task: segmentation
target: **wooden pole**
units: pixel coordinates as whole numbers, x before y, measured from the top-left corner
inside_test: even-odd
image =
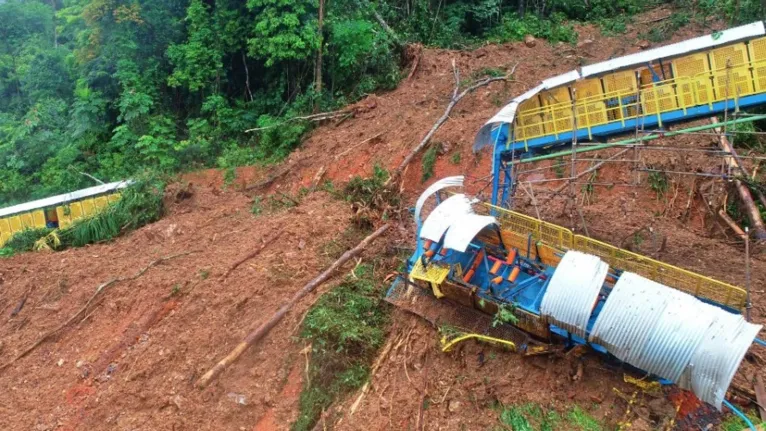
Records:
[[[745,259],[746,281],[746,321],[751,322],[751,310],[752,306],[751,299],[751,280],[750,265],[749,228],[745,226],[745,234],[744,238],[745,242]]]
[[[266,321],[261,324],[257,329],[251,332],[224,358],[215,365],[197,381],[196,386],[202,390],[206,387],[230,365],[236,361],[245,351],[267,335],[303,297],[310,293],[331,277],[336,270],[352,258],[359,254],[373,241],[380,236],[389,228],[390,224],[385,224],[363,240],[354,248],[347,251],[327,269],[308,283],[300,290],[284,305]]]

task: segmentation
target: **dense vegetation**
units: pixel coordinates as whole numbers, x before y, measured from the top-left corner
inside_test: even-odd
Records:
[[[555,0],[548,2],[489,0],[382,0],[372,4],[365,0],[321,0],[324,12],[320,21],[320,0],[55,0],[0,0],[0,206],[95,184],[85,173],[105,181],[128,178],[145,169],[168,173],[208,166],[228,167],[279,160],[298,145],[309,124],[298,122],[245,134],[246,129],[277,124],[285,117],[337,108],[374,91],[393,88],[399,80],[403,43],[412,42],[455,48],[471,46],[486,41],[518,40],[529,34],[555,41],[574,42],[577,36],[569,20],[598,22],[607,31],[620,31],[633,14],[653,4],[637,0]],[[751,20],[762,14],[759,1],[691,2],[669,25],[679,25],[687,20],[721,13],[733,21]],[[386,31],[381,21],[389,23],[398,37]]]

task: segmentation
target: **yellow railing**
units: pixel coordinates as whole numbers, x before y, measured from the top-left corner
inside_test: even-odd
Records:
[[[599,77],[585,79],[566,86],[543,91],[540,95],[523,103],[514,123],[515,140],[526,143],[530,139],[569,132],[576,126],[578,130],[584,129],[591,133],[593,127],[615,122],[623,122],[636,118],[656,117],[661,124],[660,114],[681,109],[685,111],[689,108],[726,100],[737,100],[741,97],[766,91],[766,37],[747,43],[740,43],[675,59],[668,63],[669,73],[672,69],[673,78],[640,86],[634,70],[615,72]],[[569,90],[574,88],[574,104]]]
[[[574,235],[569,229],[512,211],[482,203],[486,212],[494,209],[501,228],[503,239],[507,246],[526,251],[529,243],[530,234],[532,239],[530,250],[532,257],[539,253],[543,262],[550,265],[556,265],[560,259],[557,255],[568,250],[576,250],[598,256],[613,268],[633,272],[657,282],[705,299],[711,300],[726,306],[741,310],[745,306],[746,292],[741,288],[626,250],[582,235]]]

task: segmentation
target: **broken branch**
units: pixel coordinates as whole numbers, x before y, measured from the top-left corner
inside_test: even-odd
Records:
[[[314,114],[305,116],[301,116],[293,117],[281,122],[267,126],[254,128],[245,130],[245,133],[249,133],[257,131],[265,130],[281,126],[290,122],[295,121],[313,121],[311,122],[321,121],[338,117],[351,113],[350,110],[343,110],[333,111]]]
[[[200,378],[195,385],[202,390],[207,386],[230,365],[238,359],[245,351],[267,335],[301,299],[310,293],[332,276],[336,270],[352,258],[359,254],[373,241],[380,236],[389,228],[390,224],[385,224],[363,240],[354,248],[347,251],[327,269],[308,283],[300,290],[284,305],[266,321],[261,324],[257,329],[249,333],[226,357],[221,360]]]
[[[263,242],[261,246],[246,256],[234,263],[223,275],[221,280],[227,279],[228,275],[243,263],[248,260],[253,258],[262,252],[265,248],[276,240],[282,235],[283,231],[278,231],[272,238],[268,240]]]
[[[508,74],[500,77],[489,77],[475,82],[467,88],[458,94],[460,85],[459,78],[459,73],[453,57],[452,62],[453,73],[456,81],[451,99],[444,113],[436,122],[419,144],[411,150],[411,151],[400,164],[392,173],[386,184],[387,185],[398,180],[403,171],[411,162],[428,144],[436,132],[449,118],[450,113],[459,101],[467,95],[470,94],[479,88],[488,85],[493,82],[502,81],[511,81],[517,67],[519,63],[516,63]]]

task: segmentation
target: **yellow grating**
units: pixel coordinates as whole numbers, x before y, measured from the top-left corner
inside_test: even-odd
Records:
[[[650,114],[654,114],[670,110],[674,110],[678,108],[675,94],[672,87],[668,86],[653,86],[643,90],[642,93],[644,97],[643,102],[643,108],[645,113]]]
[[[588,128],[607,123],[607,116],[604,102],[595,102],[583,105],[577,102],[576,112],[577,114],[577,128]]]
[[[753,71],[755,88],[756,91],[761,92],[766,91],[766,37],[749,41],[748,46],[751,61],[754,63]]]
[[[753,82],[747,67],[740,67],[733,69],[725,69],[715,73],[715,92],[717,100],[735,99],[753,93]]]
[[[711,51],[709,56],[715,76],[716,96],[717,100],[732,99],[745,95],[750,94],[754,91],[750,74],[748,67],[748,59],[747,48],[744,43],[741,43],[719,48]]]
[[[411,271],[410,275],[413,279],[420,280],[437,284],[441,284],[446,278],[449,272],[449,268],[437,266],[432,264],[428,265],[427,269],[424,269],[422,262],[419,258]]]
[[[706,54],[696,54],[672,60],[673,72],[675,77],[692,77],[709,72],[708,60]]]
[[[549,132],[556,133],[572,130],[573,126],[572,121],[571,99],[568,87],[560,87],[549,91],[543,92],[541,96],[546,106],[552,107],[546,119],[546,131],[550,125]]]
[[[632,94],[636,94],[636,79],[635,72],[631,71],[625,71],[623,72],[618,72],[609,74],[603,77],[604,86],[606,93],[617,92],[626,92]]]
[[[545,106],[549,106],[566,102],[571,102],[571,98],[569,92],[568,87],[559,87],[547,91],[541,92],[540,96],[542,99]]]
[[[766,37],[762,38],[756,39],[748,41],[749,51],[751,61],[756,62],[766,61]]]
[[[741,310],[745,306],[746,292],[741,288],[631,252],[594,239],[579,235],[574,235],[569,229],[484,203],[485,212],[495,209],[500,226],[505,246],[517,248],[522,255],[526,254],[529,233],[533,240],[529,256],[535,258],[538,249],[544,263],[551,265],[561,260],[556,254],[572,249],[598,256],[615,269],[633,272],[655,281],[702,298],[710,299],[721,304]],[[492,243],[497,243],[497,239],[482,236],[482,240]],[[536,241],[543,241],[540,245],[534,247]]]
[[[740,43],[715,49],[711,51],[709,56],[713,70],[718,71],[730,67],[735,68],[739,66],[746,65],[748,61],[747,49],[745,43]]]
[[[83,211],[83,215],[86,216],[90,216],[94,214],[95,212],[95,205],[93,200],[91,199],[84,199],[81,203]]]
[[[519,117],[520,126],[516,126],[517,139],[522,140],[529,139],[545,135],[542,119],[542,115],[529,115],[527,116]]]

